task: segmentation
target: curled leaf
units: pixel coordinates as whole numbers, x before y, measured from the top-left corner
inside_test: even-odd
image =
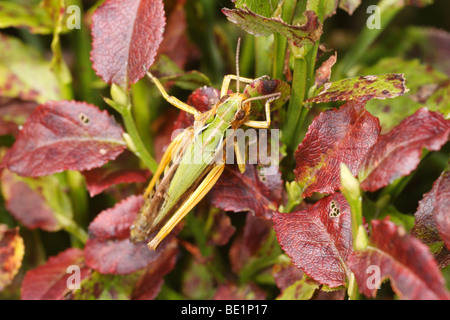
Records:
[[[446,171],[435,181],[430,192],[426,193],[423,198],[419,203],[419,206],[415,214],[414,228],[410,231],[414,236],[422,240],[424,243],[429,244],[439,243],[443,240],[447,248],[450,248],[450,217],[448,213],[448,209],[450,206],[450,173]]]
[[[356,278],[360,291],[368,297],[375,297],[380,284],[384,278],[389,277],[394,291],[403,299],[415,300],[422,299],[428,300],[433,299],[450,299],[450,294],[445,288],[445,282],[432,255],[428,252],[428,247],[410,235],[401,227],[396,226],[393,222],[386,220],[381,221],[373,220],[372,227],[371,244],[363,251],[354,252],[349,260],[349,264]]]
[[[231,9],[223,8],[222,12],[226,15],[227,19],[236,24],[248,32],[256,36],[270,36],[271,34],[278,33],[286,37],[290,44],[295,47],[301,47],[308,44],[313,45],[319,40],[322,33],[322,25],[314,11],[306,11],[305,14],[307,21],[305,24],[300,26],[290,25],[277,18],[268,18],[253,12],[248,9]]]
[[[145,182],[149,176],[149,172],[146,170],[131,169],[129,170],[124,169],[124,170],[104,168],[95,168],[91,170],[87,171],[83,171],[82,173],[86,180],[86,185],[91,197],[99,194],[105,190],[113,185],[125,183]]]
[[[393,98],[405,94],[408,90],[405,85],[405,79],[403,74],[383,74],[381,75],[370,75],[344,79],[333,82],[328,82],[324,84],[323,89],[319,94],[306,100],[307,103],[318,103],[334,101],[341,101],[356,100],[365,101],[373,99],[380,99]]]
[[[58,182],[52,177],[47,177],[46,181],[27,178],[23,178],[13,173],[8,170],[4,170],[2,176],[1,185],[2,193],[6,202],[6,207],[10,213],[28,229],[34,229],[39,228],[46,231],[56,231],[61,229],[61,224],[56,217],[56,208],[52,208],[50,202],[55,199],[57,195],[62,195],[61,190],[56,191],[52,186],[56,186]],[[62,214],[67,214],[67,212],[62,212]]]
[[[316,71],[315,84],[316,88],[320,88],[323,84],[329,81],[331,76],[331,70],[332,66],[336,63],[337,59],[337,52],[335,52],[335,54],[330,56]]]
[[[423,148],[433,151],[439,150],[448,140],[450,132],[450,121],[444,119],[440,113],[428,111],[426,108],[421,108],[411,116],[405,119],[388,133],[379,137],[378,142],[371,147],[361,165],[359,172],[359,179],[361,181],[361,188],[366,191],[375,191],[391,183],[398,178],[407,175],[415,169],[419,163]]]
[[[302,186],[304,198],[311,196],[313,192],[332,193],[340,188],[340,163],[346,164],[353,174],[357,174],[360,165],[368,151],[377,140],[380,131],[379,120],[364,109],[364,102],[354,101],[349,101],[337,110],[329,110],[322,113],[314,119],[308,130],[307,134],[295,153],[296,163],[295,173],[297,182]]]

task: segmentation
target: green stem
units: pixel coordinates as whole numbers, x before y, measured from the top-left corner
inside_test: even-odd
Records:
[[[294,68],[292,86],[292,90],[286,116],[285,126],[283,132],[283,140],[290,150],[294,150],[298,144],[298,139],[295,135],[298,127],[302,127],[305,116],[305,113],[303,103],[306,91],[307,75],[307,66],[305,58],[296,58],[294,62]]]
[[[286,54],[287,43],[287,39],[282,35],[278,33],[274,35],[274,46],[273,70],[272,74],[274,79],[284,79],[284,69]],[[287,23],[291,23],[296,6],[298,0],[285,0],[282,7],[281,19]]]
[[[79,93],[81,100],[91,103],[95,105],[100,105],[101,99],[97,92],[93,90],[94,85],[93,84],[96,78],[95,72],[94,72],[90,58],[91,45],[91,41],[89,33],[89,29],[85,24],[81,24],[81,29],[75,29],[70,32],[70,35],[74,44],[73,48],[76,58],[75,62],[77,70],[77,77],[79,77]],[[83,6],[81,0],[71,0],[72,4],[77,5],[80,9],[83,17]]]
[[[121,113],[124,123],[127,132],[130,138],[133,145],[132,150],[135,154],[137,156],[141,159],[149,170],[154,173],[158,169],[158,164],[154,158],[150,155],[143,142],[140,136],[133,118],[131,110],[131,104],[127,107],[123,108]]]
[[[396,0],[382,0],[377,4],[380,9],[381,27],[380,29],[370,29],[366,27],[360,32],[355,43],[345,55],[333,73],[333,79],[339,79],[348,76],[348,74],[354,65],[359,62],[361,58],[375,40],[387,26],[403,7],[397,5],[398,1]]]
[[[77,239],[83,244],[85,244],[89,236],[88,235],[86,231],[80,227],[75,223],[69,223],[71,224],[67,224],[64,226],[64,230],[73,236]]]
[[[67,182],[70,189],[69,193],[71,200],[74,216],[74,221],[79,225],[83,227],[87,227],[89,222],[88,211],[88,201],[84,179],[81,173],[77,171],[67,171],[66,174]]]
[[[151,112],[154,108],[149,108],[149,102],[150,100],[148,95],[149,93],[148,87],[144,81],[139,81],[131,86],[133,111],[133,115],[136,122],[136,126],[140,137],[145,145],[147,150],[152,150],[153,146],[153,140],[149,128],[149,124],[152,120],[152,116]]]

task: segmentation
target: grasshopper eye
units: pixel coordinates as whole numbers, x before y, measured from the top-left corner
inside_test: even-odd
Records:
[[[242,109],[240,109],[235,115],[235,120],[242,120],[245,116],[245,111]]]
[[[222,96],[219,101],[219,104],[221,104],[225,102],[225,101],[231,96],[227,94],[223,96]]]

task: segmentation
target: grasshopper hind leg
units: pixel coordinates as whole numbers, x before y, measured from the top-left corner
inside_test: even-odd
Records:
[[[148,77],[154,82],[154,83],[166,101],[170,103],[172,105],[184,111],[194,115],[194,116],[198,114],[200,112],[193,107],[181,101],[175,97],[168,94],[159,80],[148,71],[147,72]]]
[[[225,164],[219,164],[214,166],[195,191],[185,200],[181,206],[173,215],[148,244],[148,246],[151,250],[155,250],[159,244],[173,229],[204,197],[215,184],[221,175],[225,168]]]

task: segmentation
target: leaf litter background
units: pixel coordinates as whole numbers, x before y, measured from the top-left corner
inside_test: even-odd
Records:
[[[450,9],[446,1],[400,1],[407,5],[346,78],[334,78],[334,72],[364,25],[366,3],[358,8],[358,1],[333,1],[323,27],[313,11],[296,15],[299,27],[271,19],[273,1],[238,1],[221,3],[190,0],[120,1],[66,1],[85,7],[82,31],[65,29],[64,1],[0,1],[0,120],[1,194],[0,219],[0,298],[14,299],[346,299],[349,281],[355,277],[363,298],[449,299],[450,265],[450,180],[448,172],[450,89],[450,65],[447,58],[450,50],[450,26],[442,14]],[[149,66],[173,94],[204,112],[218,99],[217,89],[224,74],[234,73],[234,49],[238,34],[242,38],[241,75],[256,78],[272,71],[257,61],[272,43],[245,33],[231,22],[256,35],[282,34],[294,48],[320,40],[321,45],[316,66],[316,89],[306,101],[311,108],[296,150],[286,150],[278,175],[263,177],[259,166],[251,165],[242,176],[235,166],[229,166],[211,193],[154,252],[128,241],[129,229],[143,201],[140,195],[151,174],[126,147],[120,117],[102,101],[112,83],[131,90],[137,128],[145,144],[159,160],[174,130],[189,127],[194,119],[163,102],[158,93],[144,78],[142,65]],[[343,195],[345,186],[341,184],[341,162],[347,166],[363,193],[361,204],[368,241],[364,249],[355,251],[351,216],[354,203]],[[384,281],[379,292],[364,285],[368,282],[367,266],[379,265]],[[82,290],[69,290],[66,285],[68,265],[81,267]],[[260,95],[270,88],[288,93],[280,83],[260,81],[247,88],[249,94]],[[274,115],[274,126],[282,126],[284,104]],[[288,202],[294,204],[290,213],[282,212]],[[291,69],[283,74],[286,81],[292,80]]]

